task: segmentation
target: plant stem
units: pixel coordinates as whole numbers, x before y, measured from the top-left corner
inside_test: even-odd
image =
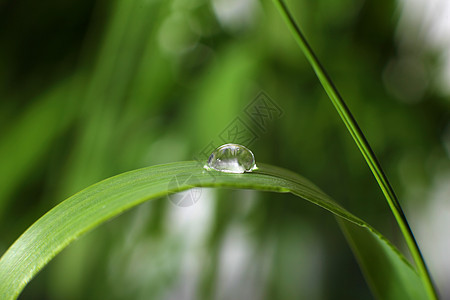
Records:
[[[334,105],[366,161],[376,179],[403,234],[418,270],[420,276],[425,286],[430,299],[437,299],[437,294],[424,260],[413,234],[394,191],[382,169],[382,168],[368,142],[353,116],[324,68],[320,63],[294,19],[283,0],[274,0],[275,4],[294,36],[301,49],[314,70],[323,87]]]

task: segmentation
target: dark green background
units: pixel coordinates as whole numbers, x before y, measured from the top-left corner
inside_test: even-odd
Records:
[[[223,11],[232,7],[233,1],[217,1],[215,6],[204,0],[174,1],[143,0],[111,1],[25,1],[0,1],[0,253],[4,251],[33,222],[56,204],[86,186],[118,173],[150,165],[206,157],[201,153],[209,144],[220,145],[221,135],[237,117],[247,124],[256,140],[250,146],[259,161],[287,168],[306,176],[351,211],[373,225],[400,247],[404,248],[401,236],[379,189],[359,152],[271,1],[253,2],[247,14],[245,7],[231,12],[228,19],[217,17],[220,3]],[[64,251],[28,285],[21,299],[232,299],[370,299],[370,291],[344,238],[331,215],[290,195],[221,190],[204,192],[198,204],[188,208],[180,208],[163,199],[143,205],[104,225],[81,239]],[[438,62],[436,53],[417,48],[416,44],[401,44],[396,28],[400,10],[393,1],[328,0],[314,1],[289,1],[294,15],[367,136],[397,192],[402,203],[419,211],[427,206],[428,190],[437,173],[450,167],[442,142],[448,117],[448,101],[436,88]],[[263,128],[257,127],[244,111],[263,90],[284,113],[267,121]]]

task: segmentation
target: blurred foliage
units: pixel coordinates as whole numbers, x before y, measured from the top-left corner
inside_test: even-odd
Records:
[[[155,164],[196,158],[238,116],[249,125],[258,137],[251,147],[258,160],[303,173],[357,215],[362,217],[402,248],[396,225],[370,172],[308,64],[270,1],[136,0],[43,2],[6,0],[0,3],[0,246],[1,253],[34,221],[57,203],[88,185],[120,172]],[[205,191],[200,202],[190,208],[180,209],[164,199],[140,206],[82,238],[58,256],[25,290],[20,299],[199,299],[242,299],[313,299],[368,298],[370,293],[347,244],[332,218],[327,214],[288,195],[263,194],[241,191]],[[366,134],[402,201],[406,196],[420,208],[426,203],[426,189],[437,169],[449,164],[441,142],[448,117],[449,102],[433,88],[434,55],[418,55],[407,58],[426,67],[424,91],[411,102],[405,100],[411,94],[408,74],[396,63],[404,58],[395,43],[396,7],[392,1],[347,0],[338,2],[301,0],[289,3],[305,32]],[[262,130],[246,118],[245,109],[262,89],[285,113]]]

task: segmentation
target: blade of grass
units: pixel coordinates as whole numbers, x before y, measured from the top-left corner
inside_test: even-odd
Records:
[[[378,299],[428,299],[427,293],[417,272],[412,273],[404,272],[404,262],[398,259],[397,250],[388,242],[382,242],[383,237],[379,234],[379,238],[375,238],[375,235],[368,235],[363,228],[352,223],[343,221],[337,217],[336,219],[357,259],[369,286],[374,296]]]
[[[420,250],[394,191],[367,140],[334,84],[315,54],[290,12],[283,0],[274,0],[275,4],[307,59],[311,65],[326,92],[358,147],[376,179],[403,234],[423,282],[427,290],[430,299],[437,299],[437,294],[430,275]]]
[[[50,260],[75,239],[104,222],[145,201],[195,187],[218,187],[248,189],[286,193],[289,192],[321,207],[338,216],[350,229],[359,228],[360,230],[348,230],[349,235],[365,256],[371,250],[363,247],[367,241],[379,248],[377,259],[367,267],[375,279],[380,278],[378,265],[382,265],[390,284],[377,286],[379,282],[374,280],[377,290],[384,299],[425,299],[426,293],[415,270],[394,246],[387,241],[383,236],[368,224],[346,210],[306,179],[290,171],[264,164],[258,164],[259,169],[253,173],[233,174],[204,170],[201,164],[192,161],[159,165],[128,172],[106,179],[87,188],[64,201],[51,210],[37,221],[26,231],[19,238],[0,259],[0,299],[15,299],[26,285]],[[392,264],[396,272],[390,272]],[[414,289],[407,288],[412,284]]]

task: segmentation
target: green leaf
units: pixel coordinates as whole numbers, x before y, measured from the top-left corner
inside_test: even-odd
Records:
[[[295,39],[317,76],[327,94],[360,151],[378,183],[397,222],[410,251],[416,265],[422,281],[425,286],[430,299],[437,299],[437,293],[422,255],[396,195],[375,154],[353,115],[341,96],[336,87],[329,76],[306,39],[283,0],[274,0],[274,3],[291,31]]]
[[[373,264],[364,265],[369,270],[378,294],[385,299],[425,299],[425,291],[416,272],[406,260],[383,236],[362,220],[347,211],[305,178],[286,170],[265,164],[259,164],[259,169],[253,173],[231,174],[213,171],[206,171],[200,163],[192,161],[153,166],[121,174],[92,185],[64,201],[50,211],[32,225],[8,250],[0,260],[0,299],[13,299],[17,297],[28,282],[58,253],[74,240],[103,222],[145,201],[158,198],[195,187],[218,187],[248,189],[277,192],[289,192],[322,207],[338,216],[350,239],[362,255],[373,255]],[[376,280],[380,266],[393,266],[394,271],[381,274],[383,280]],[[381,268],[383,272],[389,269]]]
[[[354,223],[337,220],[359,262],[368,283],[374,295],[379,299],[428,299],[427,293],[419,275],[410,264],[396,248],[378,232],[367,224],[363,227],[354,225]],[[369,230],[374,234],[367,234]]]

